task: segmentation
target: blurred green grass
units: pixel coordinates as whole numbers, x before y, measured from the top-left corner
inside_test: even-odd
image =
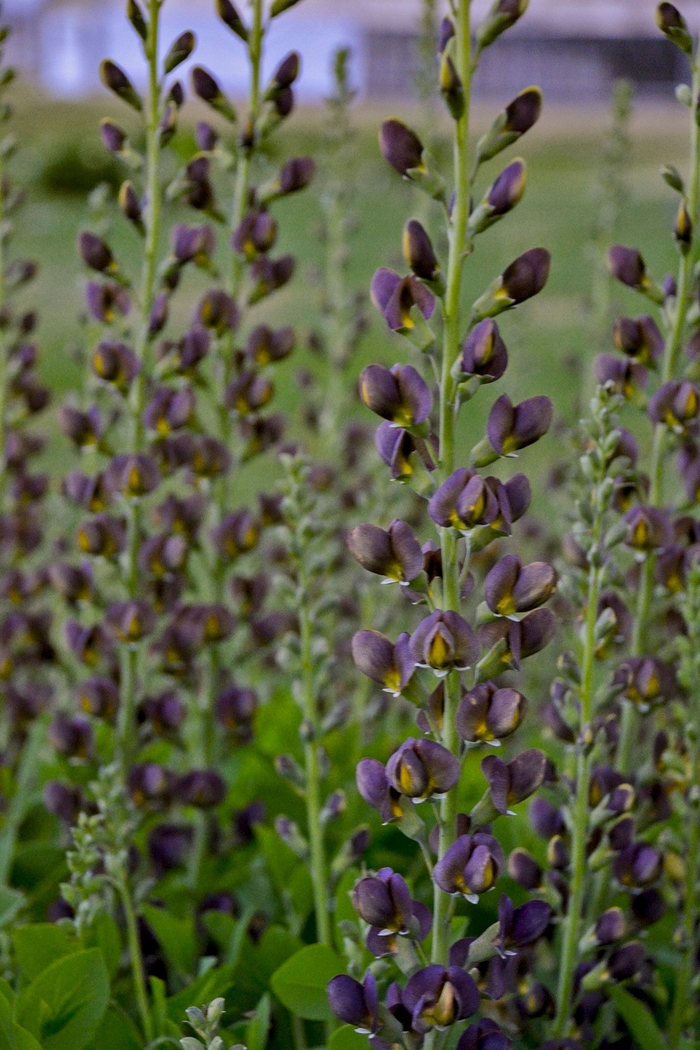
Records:
[[[591,363],[597,349],[588,317],[588,301],[593,278],[590,239],[594,222],[602,143],[610,120],[604,109],[571,111],[546,107],[540,122],[517,146],[529,166],[528,187],[521,206],[478,240],[474,255],[467,261],[465,299],[472,299],[519,253],[538,244],[547,247],[554,257],[550,281],[542,295],[501,320],[511,362],[503,387],[514,399],[547,392],[562,417],[570,422],[590,386]],[[84,180],[111,174],[99,138],[99,117],[107,112],[130,127],[130,117],[109,100],[98,99],[80,103],[57,102],[27,93],[17,101],[14,131],[22,147],[13,163],[17,178],[27,186],[27,202],[17,217],[15,252],[41,261],[39,280],[23,296],[39,307],[43,374],[59,398],[80,382],[73,349],[81,341],[82,285],[85,279],[74,250],[77,232],[88,220]],[[659,275],[676,266],[671,232],[674,196],[657,175],[662,162],[683,165],[685,130],[681,107],[639,107],[633,117],[626,198],[620,219],[619,240],[640,246],[652,270]],[[375,136],[381,120],[392,113],[393,106],[359,108],[355,114],[357,138],[354,150],[358,231],[353,240],[349,279],[354,288],[367,289],[373,272],[380,264],[401,267],[400,244],[402,224],[411,213],[425,215],[425,203],[379,159]],[[320,288],[313,275],[322,262],[317,186],[276,205],[281,230],[280,251],[294,251],[299,265],[293,284],[256,308],[255,321],[297,324],[301,340],[319,321]],[[300,110],[280,133],[279,154],[304,152],[318,155],[323,146],[321,110]],[[413,353],[403,340],[388,333],[370,308],[372,323],[351,373],[356,374],[367,360],[405,360]],[[300,352],[280,371],[277,406],[291,412],[301,396],[293,377],[298,367],[322,368],[311,354]],[[172,333],[181,328],[205,283],[199,274],[185,278],[171,322]],[[137,235],[122,221],[113,202],[113,244],[120,260],[139,252]],[[492,397],[486,392],[470,412],[464,440],[477,435]],[[192,148],[192,125],[201,115],[193,105],[191,123],[185,123],[173,144],[183,158]],[[538,447],[537,463],[542,470],[558,450],[551,436]],[[480,105],[475,112],[474,133],[486,127],[498,107]],[[644,309],[624,289],[613,292],[627,311]],[[478,190],[499,172],[499,157],[484,168]],[[583,392],[571,359],[579,359],[585,380]],[[401,116],[419,124],[420,115],[407,109]],[[73,169],[78,192],[66,192]],[[178,211],[176,218],[196,221],[197,215]]]

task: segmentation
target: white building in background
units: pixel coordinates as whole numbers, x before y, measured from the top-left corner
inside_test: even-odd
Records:
[[[588,100],[607,96],[612,78],[623,75],[633,78],[642,90],[666,89],[685,72],[683,56],[661,38],[654,25],[655,0],[531,0],[527,14],[517,26],[485,54],[475,85],[481,93],[504,95],[534,81],[542,84],[551,100]],[[290,49],[301,51],[304,67],[299,96],[308,102],[320,98],[328,89],[332,53],[339,45],[350,46],[353,56],[353,78],[363,97],[407,96],[411,93],[416,63],[415,41],[421,0],[304,0],[273,23],[267,51],[267,72]],[[13,45],[14,59],[51,94],[77,97],[98,89],[97,67],[102,57],[115,57],[137,80],[142,69],[136,36],[124,17],[125,0],[5,0],[5,11],[16,27]],[[200,43],[196,52],[232,94],[245,92],[246,72],[242,45],[214,16],[214,0],[167,0],[162,10],[164,46],[186,27],[194,30]],[[691,21],[700,22],[700,0],[685,0],[684,11]],[[490,0],[474,0],[475,20],[490,6]],[[246,0],[238,0],[242,12],[247,6]]]

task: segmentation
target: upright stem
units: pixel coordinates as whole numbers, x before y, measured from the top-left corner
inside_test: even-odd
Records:
[[[563,938],[557,998],[557,1008],[553,1035],[561,1037],[564,1033],[570,1013],[574,973],[577,962],[577,950],[580,934],[586,876],[586,848],[589,830],[589,795],[592,766],[592,745],[588,738],[593,710],[593,677],[595,654],[595,631],[601,584],[601,570],[591,564],[588,577],[586,623],[582,664],[582,680],[580,692],[581,723],[577,749],[576,804],[573,816],[570,894]],[[602,509],[598,504],[592,541],[598,548],[602,535]]]
[[[700,90],[700,70],[696,60],[693,64],[692,106],[690,115],[691,135],[691,163],[688,184],[687,205],[693,228],[693,248],[681,256],[673,321],[667,335],[662,367],[662,383],[667,383],[674,377],[685,329],[687,312],[693,295],[694,279],[694,263],[697,256],[697,242],[700,195],[700,129],[698,125],[698,94]],[[650,617],[653,594],[655,557],[649,553],[643,566],[636,610],[631,655],[645,655],[646,633]],[[650,471],[650,486],[648,504],[659,508],[663,501],[663,474],[665,458],[667,427],[663,422],[655,426]],[[616,763],[617,769],[624,773],[629,772],[637,724],[636,709],[632,703],[626,703],[624,707]]]
[[[690,708],[685,729],[685,738],[691,766],[687,798],[686,826],[688,836],[685,868],[682,928],[683,934],[683,957],[675,987],[669,1037],[670,1050],[678,1050],[683,1035],[694,1025],[697,1014],[697,996],[689,995],[694,972],[698,948],[697,922],[699,917],[698,890],[700,879],[700,690],[697,683],[700,672],[700,576],[696,566],[691,572],[687,587],[683,610],[688,632],[687,647],[681,661],[681,680],[690,691]]]
[[[132,969],[135,992],[143,1034],[147,1043],[151,1042],[154,1034],[148,999],[136,917],[129,889],[125,880],[121,880],[117,888],[124,912],[127,926],[127,940]]]
[[[308,609],[307,588],[302,559],[299,563],[301,588],[305,594],[300,607],[300,636],[304,714],[309,726],[311,739],[305,740],[304,749],[306,784],[306,810],[310,852],[310,870],[312,882],[318,942],[328,945],[332,944],[330,913],[328,908],[329,892],[329,880],[323,830],[320,821],[321,802],[320,797],[318,745],[317,737],[318,717],[312,647],[312,627]]]
[[[464,261],[468,250],[467,229],[470,189],[469,174],[470,170],[468,145],[472,66],[470,27],[471,0],[459,0],[456,12],[455,27],[456,47],[455,52],[456,68],[464,89],[465,102],[463,115],[455,124],[455,137],[453,153],[455,196],[449,227],[449,253],[444,304],[444,337],[440,386],[439,429],[440,480],[444,481],[454,471],[455,451],[455,382],[451,373],[460,349],[460,306]],[[441,529],[444,610],[459,611],[459,568],[457,556],[457,539],[451,529]],[[449,923],[451,897],[434,884],[434,916],[432,962],[447,966],[449,959]],[[442,744],[454,753],[458,753],[459,740],[455,727],[455,716],[460,697],[460,680],[458,672],[452,672],[445,678],[445,691]],[[442,799],[440,816],[439,856],[442,857],[455,840],[458,792],[457,786]]]
[[[161,199],[159,125],[160,115],[160,86],[158,76],[159,13],[162,0],[149,0],[148,34],[145,47],[149,73],[146,109],[146,206],[144,216],[146,231],[140,295],[141,323],[136,350],[140,365],[131,393],[131,424],[128,451],[138,453],[142,450],[144,433],[142,418],[146,385],[149,339],[149,321],[155,297],[157,256],[160,228]],[[133,645],[122,649],[122,666],[123,684],[118,726],[118,745],[122,760],[126,763],[136,737],[134,721],[135,695],[137,680],[138,652]],[[130,503],[128,518],[127,563],[125,569],[126,587],[129,600],[137,596],[140,582],[138,563],[138,555],[142,509],[139,499]]]

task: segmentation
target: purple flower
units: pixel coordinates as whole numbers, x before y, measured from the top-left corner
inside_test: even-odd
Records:
[[[500,616],[512,616],[517,613],[527,612],[540,606],[550,598],[554,591],[558,577],[553,567],[544,562],[534,562],[524,567],[516,555],[507,555],[499,560],[488,573],[484,583],[484,597],[487,605],[491,611]]]
[[[362,798],[371,806],[378,811],[384,824],[400,819],[404,815],[400,803],[400,792],[391,787],[384,764],[374,759],[366,758],[358,763],[356,771],[356,779],[358,790]]]
[[[505,738],[517,729],[522,719],[526,706],[525,696],[510,687],[497,687],[493,682],[486,682],[478,685],[462,697],[455,718],[455,725],[461,738],[469,742],[499,740]]]
[[[482,760],[481,769],[488,783],[491,801],[499,813],[506,814],[510,807],[530,797],[544,781],[547,759],[543,752],[535,748],[523,752],[508,763],[494,755],[490,755]]]
[[[390,329],[405,333],[414,328],[416,322],[410,314],[415,306],[426,321],[432,316],[435,306],[435,299],[433,295],[417,277],[412,274],[404,278],[390,269],[380,268],[374,275],[371,285],[371,294],[372,302],[385,319]]]
[[[378,1016],[378,999],[375,978],[368,972],[362,984],[349,976],[341,974],[331,979],[327,986],[327,994],[331,1010],[345,1023],[353,1025],[357,1031],[368,1034],[377,1032],[381,1026]]]
[[[460,762],[448,749],[432,740],[408,738],[390,758],[386,767],[387,780],[394,790],[416,801],[443,796],[458,782],[460,775]]]
[[[359,916],[371,926],[379,928],[380,933],[408,933],[413,915],[411,896],[405,880],[389,868],[381,868],[375,876],[367,876],[356,883],[352,893],[353,905]]]
[[[616,348],[640,364],[649,367],[654,367],[664,349],[664,339],[655,321],[649,315],[642,315],[635,319],[624,317],[618,319],[615,323],[613,335]]]
[[[480,376],[484,382],[490,382],[501,378],[507,369],[508,357],[506,346],[501,337],[497,324],[492,319],[488,318],[476,325],[463,345],[462,354],[462,368],[465,374]]]
[[[436,864],[433,871],[433,879],[444,892],[451,894],[463,894],[469,901],[476,902],[478,896],[493,887],[505,863],[505,856],[499,843],[493,836],[479,832],[474,835],[464,835],[459,837],[446,851],[442,858]]]
[[[446,969],[439,965],[430,965],[420,970],[409,979],[401,996],[402,1004],[410,1013],[413,1030],[422,1035],[434,1028],[443,1029],[473,1014],[479,1007],[479,991],[472,977],[459,967],[451,966]]]
[[[512,1044],[511,1040],[506,1037],[496,1022],[490,1019],[485,1018],[467,1028],[460,1037],[456,1046],[456,1050],[511,1050]]]
[[[387,531],[371,524],[358,525],[348,533],[346,541],[350,552],[365,569],[399,583],[409,583],[422,573],[424,561],[423,552],[410,526],[400,520],[393,520]]]
[[[436,610],[422,621],[411,636],[410,643],[411,652],[418,665],[430,667],[440,674],[445,674],[453,668],[462,670],[472,665],[478,657],[479,649],[477,638],[468,623],[455,612]]]
[[[380,632],[365,630],[356,633],[352,640],[352,654],[355,664],[361,672],[371,679],[383,685],[386,691],[398,696],[412,677],[415,667],[415,661],[410,651],[408,634],[403,633],[399,636],[395,645]]]
[[[509,456],[539,440],[550,428],[553,415],[553,407],[550,399],[544,396],[537,396],[526,400],[514,406],[508,396],[503,393],[492,406],[487,423],[487,435],[492,448],[501,456]]]
[[[381,127],[379,139],[380,149],[383,157],[397,172],[405,177],[410,177],[410,172],[414,169],[425,170],[423,160],[423,146],[417,135],[398,119],[391,119],[384,122]]]
[[[416,220],[411,220],[404,226],[403,239],[403,251],[406,262],[415,275],[422,280],[432,282],[438,279],[440,272],[440,267],[429,237],[421,223]]]

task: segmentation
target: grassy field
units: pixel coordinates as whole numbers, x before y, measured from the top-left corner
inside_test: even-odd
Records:
[[[570,360],[579,358],[584,376],[590,378],[590,363],[597,349],[588,306],[594,269],[590,240],[596,212],[596,189],[601,167],[601,148],[610,122],[606,111],[545,109],[539,125],[518,145],[529,164],[528,190],[518,209],[480,239],[467,267],[467,296],[474,298],[511,259],[530,246],[545,245],[553,255],[551,279],[543,295],[502,320],[502,329],[512,357],[504,388],[515,398],[548,392],[562,417],[570,420],[580,404],[582,390]],[[81,337],[82,275],[75,251],[75,236],[89,216],[84,193],[57,188],[75,178],[90,181],[90,166],[103,164],[106,153],[99,142],[98,117],[109,111],[124,121],[124,112],[103,99],[81,104],[65,104],[27,95],[18,104],[14,130],[22,146],[14,169],[27,188],[27,202],[17,221],[16,251],[42,261],[39,281],[28,294],[40,307],[44,375],[58,393],[68,392],[78,379],[73,350]],[[632,121],[625,199],[617,239],[640,246],[654,272],[660,275],[676,266],[672,239],[673,195],[657,174],[662,162],[684,163],[685,111],[670,107],[638,107]],[[376,140],[378,125],[393,109],[377,106],[357,110],[356,205],[359,227],[354,241],[350,277],[353,286],[366,289],[378,265],[400,266],[400,235],[404,220],[424,204],[379,158]],[[318,320],[319,289],[311,277],[323,258],[317,232],[318,202],[314,189],[277,206],[282,233],[281,248],[295,252],[299,265],[293,284],[257,309],[260,319],[297,324],[303,336]],[[409,348],[375,319],[361,349],[355,372],[369,359],[405,359]],[[319,111],[300,111],[282,136],[285,149],[317,153],[321,145]],[[290,410],[298,396],[293,373],[314,360],[303,352],[293,356],[279,384],[279,406]],[[191,276],[179,297],[172,330],[183,324],[203,282]],[[136,245],[137,238],[114,209],[113,243],[124,258]],[[482,105],[475,114],[475,134],[488,125],[498,107]],[[184,126],[174,144],[186,157],[192,130]],[[641,310],[633,295],[614,290],[625,310]],[[477,433],[490,398],[472,414],[470,429]],[[487,166],[482,185],[497,173],[500,158]],[[417,122],[420,115],[407,111],[398,115]],[[551,456],[556,443],[547,441]],[[547,458],[544,442],[540,462]]]

